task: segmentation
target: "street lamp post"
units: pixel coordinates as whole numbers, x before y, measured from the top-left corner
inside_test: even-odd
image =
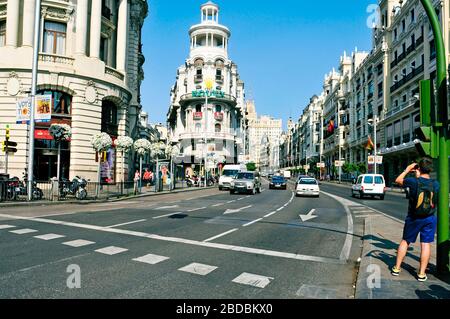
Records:
[[[368,120],[369,125],[373,125],[374,131],[374,174],[377,174],[377,164],[378,166],[377,155],[378,151],[377,150],[377,125],[379,121],[379,118],[375,115],[373,119]]]

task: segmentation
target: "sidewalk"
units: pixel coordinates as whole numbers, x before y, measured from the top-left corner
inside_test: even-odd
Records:
[[[402,271],[399,277],[392,276],[390,272],[390,267],[395,264],[396,256],[396,251],[402,238],[403,224],[390,218],[380,214],[376,214],[365,218],[362,257],[356,287],[356,299],[450,299],[450,277],[444,278],[436,278],[436,245],[433,243],[432,252],[432,258],[429,266],[428,277],[428,281],[424,283],[417,281],[415,276],[418,270],[420,258],[420,243],[411,246],[403,265]],[[377,289],[375,275],[379,269],[381,272],[381,279]]]
[[[212,186],[214,187],[201,188],[197,187],[191,188],[176,189],[172,191],[165,191],[159,192],[149,191],[144,188],[142,193],[137,195],[124,196],[120,198],[111,198],[109,199],[103,198],[95,200],[82,200],[82,201],[74,199],[58,201],[51,201],[45,200],[29,202],[25,201],[16,201],[0,202],[0,208],[5,207],[45,206],[47,205],[51,206],[56,205],[72,204],[76,204],[85,205],[93,203],[98,203],[115,202],[135,199],[138,198],[148,197],[162,195],[182,193],[186,192],[190,192],[213,189],[218,187]]]

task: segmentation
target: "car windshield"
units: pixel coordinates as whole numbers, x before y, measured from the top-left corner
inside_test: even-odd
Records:
[[[237,170],[224,170],[223,172],[223,176],[227,176],[228,177],[237,175],[240,172]]]
[[[312,185],[316,185],[317,183],[315,179],[301,179],[299,183],[301,184]]]
[[[275,176],[277,177],[273,177],[272,180],[274,182],[285,182],[285,178],[283,177]]]
[[[382,176],[376,176],[375,179],[375,184],[384,184],[384,181]]]
[[[247,179],[249,180],[254,179],[254,174],[250,173],[241,173],[237,174],[237,179]]]

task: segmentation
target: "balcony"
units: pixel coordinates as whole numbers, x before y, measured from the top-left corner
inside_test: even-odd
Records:
[[[415,77],[420,74],[424,71],[424,65],[422,65],[417,68],[413,69],[409,74],[405,76],[399,81],[392,86],[391,87],[391,93],[395,92],[397,90],[405,84],[412,80]]]
[[[368,99],[374,98],[373,97],[374,95],[372,91],[371,93],[368,94]]]
[[[222,75],[216,75],[216,81],[217,83],[221,83],[221,85],[224,81],[224,76]]]
[[[203,113],[201,112],[197,112],[193,113],[193,119],[196,120],[202,120],[203,118]]]
[[[218,101],[227,103],[228,105],[235,106],[237,105],[237,99],[233,96],[224,93],[220,91],[210,91],[206,92],[201,90],[199,91],[195,91],[192,93],[186,94],[182,96],[181,95],[180,102],[179,102],[181,106],[191,103],[205,100],[207,95],[209,100],[214,101]]]
[[[214,119],[218,121],[223,121],[224,117],[224,114],[221,112],[215,112],[214,115]]]
[[[398,57],[397,62],[397,64],[401,62],[402,60],[406,58],[406,52],[402,52]]]
[[[74,59],[70,57],[57,55],[46,53],[39,53],[39,62],[48,63],[61,64],[71,66],[73,66],[74,60]]]
[[[416,41],[416,47],[417,47],[423,43],[424,42],[424,38],[422,34]]]
[[[203,75],[201,74],[197,74],[196,76],[195,74],[194,81],[195,83],[199,83],[203,82]]]
[[[415,43],[413,43],[407,48],[407,52],[406,54],[408,55],[414,51],[416,47],[415,48]]]
[[[124,81],[124,75],[113,68],[106,66],[105,67],[105,74],[107,74],[112,76],[120,80],[120,81]]]

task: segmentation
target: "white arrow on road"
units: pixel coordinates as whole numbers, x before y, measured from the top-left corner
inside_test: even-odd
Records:
[[[303,222],[317,218],[319,216],[313,215],[315,211],[315,209],[313,209],[306,215],[299,215],[299,216]]]
[[[224,215],[237,213],[241,211],[252,207],[252,205],[251,205],[237,209],[228,209],[228,210],[224,212]]]

